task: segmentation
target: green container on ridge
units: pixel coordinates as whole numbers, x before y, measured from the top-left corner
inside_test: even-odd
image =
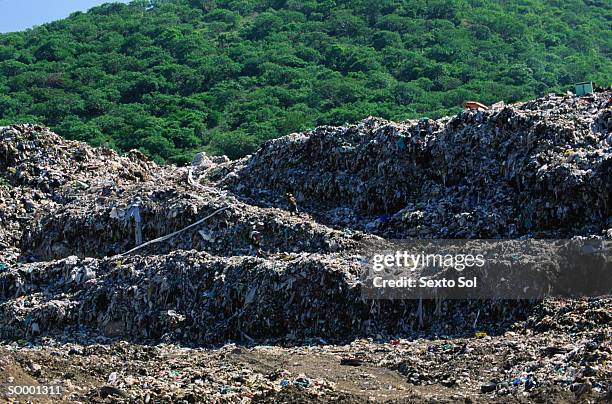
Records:
[[[577,96],[581,96],[585,95],[589,93],[593,93],[593,83],[591,82],[583,82],[581,83],[577,83],[575,86],[575,92]]]

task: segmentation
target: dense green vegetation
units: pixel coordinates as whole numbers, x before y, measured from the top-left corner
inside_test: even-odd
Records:
[[[322,124],[342,124],[373,115],[397,120],[422,116],[434,117],[456,112],[466,98],[485,102],[525,100],[548,92],[571,89],[573,82],[591,80],[608,86],[612,81],[612,4],[607,0],[168,0],[141,0],[126,4],[107,4],[25,32],[0,35],[0,124],[20,122],[42,122],[66,137],[126,150],[137,147],[160,161],[187,162],[197,149],[237,157],[252,152],[261,141]]]

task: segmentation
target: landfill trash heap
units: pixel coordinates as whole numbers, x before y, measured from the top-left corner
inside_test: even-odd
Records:
[[[396,123],[372,117],[345,127],[327,126],[265,142],[255,154],[236,161],[199,153],[191,167],[159,166],[136,150],[121,156],[114,151],[66,140],[38,125],[16,125],[0,128],[0,339],[7,341],[39,341],[46,338],[77,342],[119,339],[135,342],[171,342],[200,345],[234,341],[251,344],[263,341],[299,342],[315,338],[339,342],[363,338],[382,339],[429,335],[472,335],[475,326],[492,334],[528,329],[532,332],[585,333],[595,341],[609,337],[612,301],[605,297],[591,301],[569,321],[566,315],[576,303],[571,301],[370,301],[362,299],[359,264],[353,251],[361,242],[383,238],[466,239],[572,238],[577,237],[612,238],[612,92],[608,90],[580,97],[552,94],[537,100],[481,110],[467,110],[453,117]],[[599,343],[593,362],[610,357],[610,340]],[[291,212],[285,194],[295,194],[300,212]],[[405,363],[398,365],[407,376],[415,370]],[[595,372],[598,380],[610,374],[603,370]],[[136,245],[139,236],[145,244]]]
[[[236,161],[199,154],[191,167],[159,166],[135,150],[122,157],[114,151],[65,140],[42,127],[25,125],[0,128],[0,239],[3,270],[0,274],[3,317],[2,334],[31,335],[33,323],[40,329],[50,309],[63,318],[53,324],[89,325],[101,331],[110,323],[122,322],[132,334],[164,331],[158,324],[170,309],[182,320],[181,332],[192,338],[238,338],[248,330],[260,337],[281,337],[291,333],[309,332],[334,338],[381,331],[370,303],[359,302],[358,266],[352,260],[351,249],[367,238],[511,238],[528,237],[545,238],[581,236],[612,238],[612,111],[609,91],[581,97],[550,95],[538,100],[487,110],[467,110],[452,118],[395,123],[373,118],[348,127],[324,127],[266,142],[255,154]],[[129,213],[137,206],[144,242],[179,230],[220,209],[226,208],[201,224],[168,239],[117,258],[135,246],[135,220]],[[290,215],[285,198],[287,191],[295,194],[303,214]],[[392,304],[393,318],[406,322],[405,307]],[[348,306],[332,318],[326,309],[331,303]],[[393,324],[393,330],[413,329],[414,324]],[[260,245],[253,246],[252,233],[262,234]]]
[[[283,205],[279,198],[287,189],[293,192],[301,205],[319,213],[326,223],[348,226],[387,237],[448,238],[518,238],[522,236],[544,238],[565,238],[577,235],[600,235],[611,228],[612,172],[612,133],[612,116],[609,91],[583,97],[557,96],[553,94],[535,101],[486,110],[466,110],[456,116],[439,120],[424,119],[399,123],[369,117],[359,124],[339,128],[326,126],[307,132],[288,136],[267,142],[253,156],[207,171],[206,177],[258,204],[265,201],[275,206]]]

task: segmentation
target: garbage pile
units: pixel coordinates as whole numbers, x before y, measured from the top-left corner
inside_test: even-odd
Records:
[[[39,126],[19,125],[0,129],[2,181],[0,300],[0,336],[20,339],[73,326],[85,326],[93,332],[143,339],[167,338],[200,343],[271,338],[297,339],[320,336],[330,339],[428,330],[448,334],[466,333],[475,320],[502,329],[527,316],[526,309],[537,303],[513,303],[499,308],[496,302],[430,302],[363,301],[355,250],[362,242],[379,237],[536,237],[584,235],[609,238],[612,224],[609,208],[612,189],[612,138],[609,132],[611,91],[580,97],[550,95],[538,100],[486,110],[467,110],[452,118],[395,123],[372,118],[346,128],[325,127],[267,142],[255,155],[236,161],[199,154],[190,167],[159,166],[136,151],[121,156],[110,150],[67,141]],[[286,204],[289,192],[298,200],[299,210]]]
[[[409,386],[438,384],[448,389],[475,380],[461,394],[531,395],[554,390],[603,397],[609,387],[609,342],[612,298],[536,300],[368,300],[363,297],[362,263],[357,252],[364,242],[395,238],[612,238],[612,91],[605,91],[580,97],[551,95],[530,102],[465,111],[453,117],[395,123],[373,117],[346,127],[324,127],[266,142],[254,155],[236,161],[199,154],[190,167],[159,166],[135,150],[121,157],[114,151],[65,140],[41,126],[21,125],[0,128],[0,339],[11,344],[106,344],[120,340],[130,343],[200,345],[227,343],[289,345],[350,343],[361,337],[368,343],[356,350],[331,344],[328,351],[343,356],[339,366],[360,366],[365,363],[399,373]],[[265,380],[253,375],[221,382],[183,380],[198,396],[168,396],[166,400],[239,397],[246,382],[264,386],[263,398],[293,397],[290,388],[310,394],[316,378],[295,374],[290,378],[276,373]],[[106,388],[78,396],[87,402],[106,397],[125,401],[155,397],[159,389],[108,381]],[[515,358],[495,371],[483,372],[481,356]],[[380,358],[380,345],[406,346],[401,356]],[[449,363],[469,358],[463,377],[452,376]],[[320,381],[321,388],[340,397],[332,384]],[[526,368],[518,366],[520,357],[535,361]],[[570,338],[580,338],[580,345],[569,350]],[[504,337],[524,347],[502,345]],[[407,352],[419,352],[417,360]]]
[[[28,235],[32,226],[38,219],[79,199],[81,193],[100,191],[101,196],[109,186],[120,188],[149,178],[154,164],[150,162],[139,152],[133,151],[123,157],[111,150],[103,148],[95,149],[79,142],[65,140],[45,128],[33,125],[16,125],[9,127],[0,128],[0,228],[0,260],[14,262],[21,257],[19,245],[22,239]]]
[[[573,397],[567,396],[567,400],[588,401],[589,393],[610,391],[609,375],[611,371],[607,366],[607,360],[612,352],[609,335],[610,328],[604,325],[612,319],[603,302],[599,301],[566,303],[547,301],[536,310],[527,327],[521,330],[505,332],[502,338],[489,336],[485,333],[476,333],[476,338],[447,340],[434,343],[427,341],[419,347],[411,346],[413,353],[409,359],[401,358],[387,360],[387,365],[406,375],[410,383],[417,385],[427,385],[438,384],[449,387],[469,386],[480,389],[480,393],[495,396],[521,396],[533,399],[542,397],[545,390],[548,398],[563,390],[575,393]],[[587,324],[592,321],[599,322],[600,327],[591,327]],[[534,334],[532,325],[538,330]]]
[[[205,225],[188,230],[162,243],[143,249],[140,253],[164,253],[178,249],[197,249],[221,255],[248,255],[259,249],[266,252],[335,251],[352,244],[354,236],[317,223],[304,216],[292,216],[283,210],[246,205],[224,191],[188,184],[188,168],[160,167],[135,150],[124,157],[111,150],[91,147],[78,142],[67,141],[43,128],[24,125],[0,129],[0,204],[2,208],[0,234],[0,262],[40,261],[64,258],[74,254],[84,257],[104,257],[122,253],[136,246],[136,225],[133,214],[137,210],[141,225],[140,231],[144,240],[151,240],[182,229],[199,219],[223,207],[228,208],[209,219]],[[257,249],[253,244],[253,232],[262,236]]]
[[[581,97],[552,94],[532,102],[501,106],[486,110],[466,110],[455,117],[438,120],[426,119],[396,123],[371,117],[356,125],[337,127],[320,127],[306,133],[294,134],[265,143],[257,153],[239,162],[232,162],[228,174],[219,169],[206,171],[204,178],[255,202],[263,200],[277,206],[283,206],[282,194],[292,191],[302,205],[329,223],[357,228],[391,238],[515,238],[520,237],[561,238],[576,235],[605,235],[612,227],[612,135],[611,90]]]
[[[317,251],[336,251],[354,242],[342,232],[299,218],[292,217],[280,209],[254,207],[237,201],[231,201],[215,194],[177,193],[171,190],[152,191],[150,187],[138,187],[121,195],[121,200],[111,201],[109,197],[104,204],[92,204],[87,210],[83,210],[82,200],[75,206],[64,206],[60,209],[53,210],[34,221],[28,232],[21,240],[22,251],[28,251],[38,259],[58,259],[73,255],[96,257],[110,256],[127,251],[135,246],[135,225],[129,214],[133,204],[128,202],[139,198],[138,207],[142,223],[141,232],[144,240],[151,240],[179,230],[220,209],[228,208],[207,220],[204,226],[189,229],[162,243],[143,249],[140,253],[167,253],[178,249],[207,251],[219,255],[250,255],[261,249],[268,252]],[[266,235],[255,249],[252,238],[253,233]]]
[[[429,301],[408,300],[404,301],[364,301],[359,280],[361,266],[356,256],[337,254],[275,254],[265,259],[254,257],[220,257],[193,251],[177,251],[164,255],[117,257],[102,259],[70,257],[52,262],[23,264],[0,275],[0,336],[11,339],[24,339],[53,334],[71,339],[82,326],[105,337],[121,337],[137,341],[162,340],[204,344],[217,343],[229,340],[246,342],[265,339],[274,340],[299,341],[309,338],[322,337],[329,341],[342,341],[358,336],[415,334],[424,329],[446,335],[471,333],[475,324],[495,332],[510,327],[535,303],[519,301],[503,304],[498,301],[467,301],[463,300]]]

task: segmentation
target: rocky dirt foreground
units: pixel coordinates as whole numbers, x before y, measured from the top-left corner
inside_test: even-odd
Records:
[[[324,127],[268,142],[254,155],[235,161],[199,154],[191,167],[158,166],[136,151],[121,156],[113,151],[65,140],[45,128],[28,125],[0,128],[0,340],[0,397],[9,402],[249,402],[424,402],[607,402],[611,401],[611,297],[570,300],[520,301],[480,300],[372,301],[363,299],[355,250],[364,241],[386,238],[612,238],[612,94],[609,90],[582,97],[551,95],[526,103],[498,106],[485,111],[466,111],[452,118],[395,123],[372,118],[347,127]],[[62,395],[9,396],[10,385],[61,386]],[[285,195],[288,191],[295,195],[300,213],[292,215]],[[132,252],[140,238],[145,243]]]

